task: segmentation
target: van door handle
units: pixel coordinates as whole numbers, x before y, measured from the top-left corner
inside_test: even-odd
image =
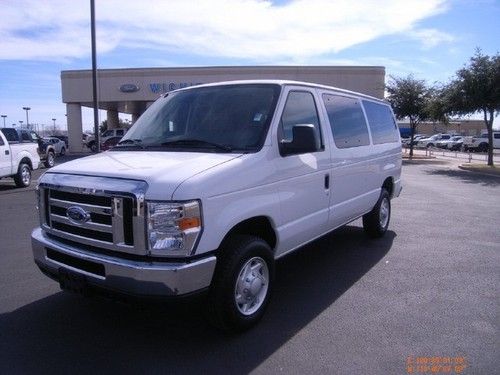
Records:
[[[324,185],[325,189],[329,189],[329,184],[330,180],[329,176],[330,178],[329,174],[326,174],[324,180]]]
[[[9,153],[10,155],[9,150],[5,150],[5,155],[9,155]]]

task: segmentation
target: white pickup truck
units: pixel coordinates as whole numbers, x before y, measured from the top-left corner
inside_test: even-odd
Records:
[[[464,151],[472,151],[487,152],[489,143],[488,137],[488,133],[483,133],[479,136],[467,137],[464,138],[463,147],[462,145]],[[500,149],[500,131],[493,131],[493,148]]]
[[[0,131],[0,178],[9,177],[13,177],[17,187],[26,187],[30,185],[31,181],[31,171],[39,168],[40,158],[38,154],[38,144],[33,142],[15,142],[9,143],[1,128]]]
[[[31,234],[34,260],[43,273],[59,282],[62,289],[83,292],[104,292],[108,295],[124,295],[178,297],[201,292],[208,293],[206,303],[212,324],[227,330],[244,330],[256,323],[263,315],[273,288],[275,260],[358,218],[363,218],[363,227],[370,238],[382,237],[388,229],[391,213],[391,199],[400,195],[402,157],[399,131],[390,106],[382,100],[349,91],[300,82],[282,81],[236,81],[181,89],[164,95],[148,108],[113,150],[56,166],[41,176],[37,190],[40,224]]]

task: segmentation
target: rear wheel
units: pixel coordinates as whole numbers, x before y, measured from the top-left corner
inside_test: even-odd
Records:
[[[242,331],[248,329],[258,322],[262,317],[268,304],[274,279],[274,259],[269,245],[260,238],[247,235],[235,235],[229,239],[221,249],[208,298],[209,319],[213,325],[226,331]]]
[[[14,176],[14,180],[17,187],[26,187],[30,185],[31,181],[31,170],[28,164],[24,163],[23,163],[19,166],[17,174]]]
[[[391,207],[389,194],[386,189],[383,188],[380,195],[379,199],[373,209],[367,214],[363,215],[363,227],[365,231],[370,237],[375,238],[379,238],[385,235],[390,221]]]

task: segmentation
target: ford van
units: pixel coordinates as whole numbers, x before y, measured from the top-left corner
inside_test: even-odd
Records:
[[[62,288],[79,292],[104,291],[109,295],[130,295],[142,297],[179,297],[203,292],[207,299],[208,317],[218,327],[235,331],[247,329],[259,321],[268,305],[273,287],[275,260],[360,217],[367,235],[376,239],[387,232],[391,215],[391,200],[401,192],[401,140],[392,110],[385,101],[350,91],[303,82],[258,80],[208,84],[178,90],[162,95],[140,118],[112,150],[56,166],[40,177],[37,193],[40,224],[32,233],[34,260],[44,273],[59,282]]]

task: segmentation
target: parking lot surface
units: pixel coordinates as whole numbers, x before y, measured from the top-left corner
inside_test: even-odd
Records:
[[[57,284],[41,274],[32,261],[29,232],[37,225],[34,185],[26,189],[14,189],[11,180],[0,180],[0,373],[181,373],[392,374],[431,373],[431,363],[436,357],[440,365],[451,362],[451,373],[476,374],[493,374],[499,371],[498,327],[500,262],[500,178],[480,175],[457,169],[453,163],[443,160],[411,162],[403,166],[404,188],[401,197],[393,201],[390,230],[382,240],[369,240],[364,234],[359,220],[312,243],[278,262],[274,295],[266,315],[259,325],[242,335],[227,335],[212,329],[203,318],[203,299],[180,304],[130,305],[102,299],[90,299],[62,292]]]

